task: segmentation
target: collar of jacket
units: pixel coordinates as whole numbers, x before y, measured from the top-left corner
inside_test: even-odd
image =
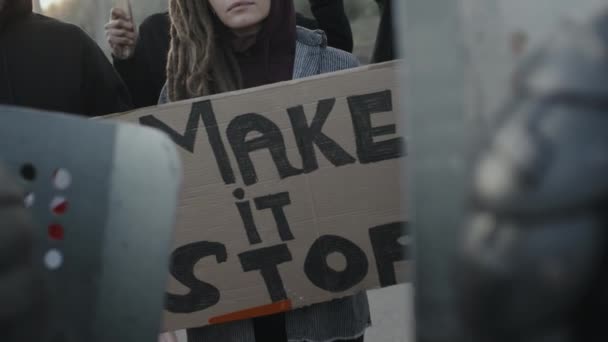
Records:
[[[6,2],[4,8],[0,10],[0,33],[3,32],[6,27],[17,20],[27,15],[32,13],[32,0],[5,0]]]
[[[319,66],[321,62],[323,52],[327,47],[327,38],[324,32],[320,30],[310,30],[301,27],[297,27],[297,36],[295,60],[293,75],[293,79],[303,78],[318,75],[319,69],[313,66]]]

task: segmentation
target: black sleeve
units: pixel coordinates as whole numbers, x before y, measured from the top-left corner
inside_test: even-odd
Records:
[[[303,27],[310,30],[315,30],[319,29],[319,26],[317,21],[313,19],[309,18],[305,16],[300,13],[296,13],[296,22],[297,26]]]
[[[140,37],[137,43],[136,48],[134,54],[131,58],[125,60],[121,60],[116,58],[112,55],[113,63],[115,69],[118,73],[124,82],[131,96],[134,105],[137,106],[138,101],[141,97],[140,91],[141,87],[138,85],[140,77],[138,77],[138,67],[141,63],[140,58],[137,58],[141,37]]]
[[[372,58],[372,63],[378,63],[390,61],[396,59],[394,39],[393,21],[391,0],[385,3],[381,2],[381,8],[382,14],[374,50]]]
[[[82,77],[81,81],[84,106],[84,112],[81,114],[92,117],[126,111],[133,108],[128,90],[122,80],[97,44],[83,32],[81,39],[83,40],[82,63]]]
[[[167,13],[160,13],[148,17],[141,25],[139,29],[139,36],[133,56],[126,60],[114,59],[114,66],[125,82],[131,94],[135,108],[144,107],[156,105],[159,97],[160,91],[165,82],[165,71],[167,56],[169,48],[169,35],[170,23]]]
[[[349,20],[345,12],[343,0],[310,0],[311,10],[318,23],[320,29],[323,30],[327,34],[329,46],[349,52],[353,52],[353,36]]]

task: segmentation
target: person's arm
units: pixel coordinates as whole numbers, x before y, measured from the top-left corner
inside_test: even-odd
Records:
[[[309,18],[305,16],[298,12],[296,14],[296,22],[297,26],[303,27],[310,30],[318,30],[319,28],[318,22],[315,19]]]
[[[133,20],[123,9],[117,8],[112,8],[109,21],[105,26],[105,31],[113,62],[115,68],[128,88],[134,102],[136,103],[139,76],[138,67],[146,61],[140,57],[144,38],[146,34],[140,35],[140,30],[136,30],[135,24]]]
[[[84,104],[84,112],[80,114],[92,117],[126,111],[132,109],[133,107],[129,93],[124,83],[97,44],[83,32],[81,32],[81,38],[83,46],[82,55],[82,93]]]
[[[146,31],[144,27],[141,27],[139,36],[133,52],[132,56],[126,59],[120,59],[112,55],[114,67],[124,82],[128,89],[135,107],[144,107],[149,105],[146,100],[146,95],[149,91],[147,90],[149,83],[146,79],[150,76],[146,74],[145,70],[149,69],[147,63],[144,52],[146,41]]]
[[[353,37],[350,23],[345,11],[343,0],[309,0],[313,15],[318,22],[319,28],[325,32],[328,38],[328,45],[341,50],[349,52],[353,52]]]
[[[124,59],[113,57],[114,66],[123,79],[129,90],[135,107],[143,107],[156,105],[161,88],[165,80],[166,57],[169,47],[169,19],[166,13],[151,16],[140,25],[137,42],[135,46],[133,54],[130,58]]]
[[[390,61],[396,58],[394,38],[392,7],[391,1],[384,2],[383,1],[378,2],[382,13],[375,46],[372,58],[372,63],[378,63]]]

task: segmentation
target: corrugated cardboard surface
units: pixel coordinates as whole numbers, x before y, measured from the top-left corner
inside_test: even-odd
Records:
[[[180,134],[184,134],[193,103],[210,100],[220,133],[236,179],[235,184],[225,184],[221,175],[202,120],[197,126],[194,153],[180,149],[185,173],[184,186],[176,230],[175,248],[201,241],[219,242],[227,247],[227,261],[219,264],[214,256],[202,258],[195,266],[194,276],[218,288],[221,297],[217,304],[202,311],[185,314],[166,313],[166,329],[170,330],[207,325],[211,318],[273,303],[260,271],[244,272],[238,254],[245,252],[287,243],[293,261],[277,266],[293,309],[356,293],[362,290],[380,287],[369,229],[378,225],[406,221],[406,214],[400,212],[399,175],[400,158],[362,165],[357,156],[355,129],[347,101],[347,97],[391,91],[393,111],[371,114],[373,127],[397,124],[398,104],[401,89],[395,81],[402,65],[396,62],[362,68],[248,90],[182,102],[110,116],[114,119],[136,122],[142,117],[152,115]],[[295,168],[302,168],[302,161],[287,112],[288,108],[303,105],[309,123],[315,115],[318,101],[335,97],[336,103],[321,131],[358,160],[354,163],[338,167],[329,162],[315,145],[315,154],[320,168],[312,172],[281,179],[268,150],[264,149],[249,153],[257,173],[257,183],[245,186],[226,134],[227,125],[237,116],[248,113],[258,113],[280,127],[290,164]],[[365,252],[370,266],[364,280],[343,292],[333,293],[316,287],[304,271],[304,264],[310,248],[317,238],[326,235],[335,235],[351,241]],[[284,192],[289,193],[291,204],[283,208],[295,240],[281,241],[271,210],[256,210],[253,198]],[[254,219],[263,243],[251,245],[248,240],[233,192],[239,188],[244,190],[246,200],[250,200]],[[408,281],[409,265],[407,261],[394,263],[398,282]],[[191,290],[171,277],[168,293],[185,296]],[[347,263],[343,256],[336,254],[327,257],[329,265],[337,271],[343,270]],[[389,134],[375,137],[374,141],[390,140],[398,136]],[[252,132],[247,135],[247,141],[259,137],[260,133]]]

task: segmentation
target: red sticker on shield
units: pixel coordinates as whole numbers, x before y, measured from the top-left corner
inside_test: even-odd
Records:
[[[56,215],[62,215],[66,213],[68,209],[68,201],[63,197],[55,197],[51,202],[51,212]]]
[[[64,231],[63,227],[59,224],[51,224],[48,228],[48,234],[50,239],[55,240],[63,240],[64,238]]]

